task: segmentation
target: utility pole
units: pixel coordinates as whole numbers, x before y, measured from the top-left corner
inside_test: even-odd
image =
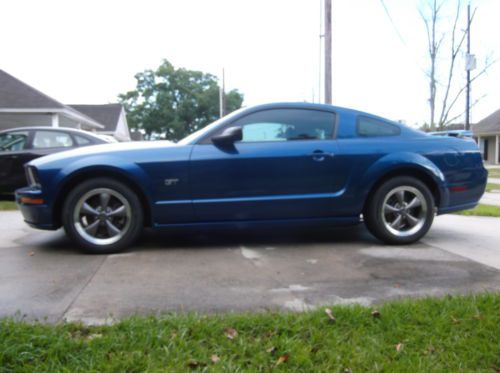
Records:
[[[219,108],[220,118],[222,118],[225,114],[225,77],[224,68],[222,68],[222,77],[220,85],[219,94]]]
[[[474,57],[470,53],[470,27],[471,23],[470,12],[470,1],[467,7],[467,39],[466,72],[467,77],[466,96],[466,111],[465,130],[470,130],[470,96],[471,80],[470,76],[471,76],[470,72],[474,67],[474,63],[473,61]]]
[[[325,17],[325,30],[324,34],[325,40],[325,83],[324,81],[325,89],[325,104],[332,104],[332,0],[325,0],[325,9],[324,13]]]

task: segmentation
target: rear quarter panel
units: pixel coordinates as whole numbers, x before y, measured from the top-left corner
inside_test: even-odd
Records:
[[[438,214],[458,209],[462,206],[469,207],[481,198],[486,184],[487,173],[483,166],[480,154],[476,145],[472,142],[448,137],[444,138],[433,137],[410,130],[404,129],[400,136],[361,138],[345,130],[338,140],[339,149],[338,160],[338,175],[343,178],[346,190],[343,203],[339,204],[338,214],[348,214],[350,209],[356,214],[361,213],[366,202],[378,182],[387,175],[406,172],[414,170],[425,174],[434,184],[437,189],[439,202],[438,206]]]

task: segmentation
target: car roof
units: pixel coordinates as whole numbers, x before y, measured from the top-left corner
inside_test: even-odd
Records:
[[[361,113],[360,111],[348,108],[336,106],[328,104],[319,103],[299,102],[277,102],[273,103],[269,103],[257,105],[250,106],[243,109],[258,110],[278,108],[295,108],[312,109],[334,111],[354,112]],[[367,112],[362,114],[368,114]]]
[[[37,130],[49,131],[68,132],[85,136],[91,136],[89,137],[100,139],[100,137],[93,133],[87,131],[66,127],[54,127],[34,126],[31,126],[27,127],[19,127],[2,130],[0,130],[0,133],[12,132],[16,131]]]
[[[335,112],[341,114],[345,114],[360,115],[364,116],[378,119],[386,122],[390,122],[398,125],[402,125],[396,121],[374,114],[362,111],[355,109],[337,106],[329,104],[318,103],[300,102],[274,102],[276,103],[271,103],[256,105],[255,106],[243,107],[240,112],[247,114],[256,111],[264,110],[269,109],[284,109],[288,108],[293,109],[305,109],[322,110]]]

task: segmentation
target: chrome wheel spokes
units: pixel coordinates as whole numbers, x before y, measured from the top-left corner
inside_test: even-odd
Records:
[[[412,235],[419,231],[425,224],[427,217],[428,206],[424,196],[417,188],[409,186],[400,186],[390,191],[386,196],[382,205],[381,217],[386,229],[396,236],[407,236]]]
[[[88,214],[97,216],[98,214],[99,216],[99,212],[92,207],[87,203],[85,201],[82,206],[82,212]]]
[[[131,220],[132,216],[130,204],[124,196],[118,192],[114,190],[106,188],[98,188],[90,191],[83,195],[76,204],[74,212],[74,226],[77,231],[84,239],[93,244],[98,245],[108,245],[118,241],[124,236],[130,227]]]

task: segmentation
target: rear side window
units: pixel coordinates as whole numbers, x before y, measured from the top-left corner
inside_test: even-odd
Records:
[[[56,148],[73,147],[73,141],[70,135],[66,133],[54,131],[36,131],[34,136],[33,143],[33,148],[37,149],[46,148]]]
[[[90,140],[84,137],[76,135],[74,135],[74,137],[78,146],[85,146],[90,144],[91,142]]]
[[[26,147],[28,136],[28,131],[21,131],[19,132],[12,132],[0,134],[0,151],[20,151],[25,149]]]
[[[357,120],[357,134],[362,137],[374,137],[391,136],[395,136],[400,135],[401,130],[398,126],[379,120],[371,118],[360,116]]]

